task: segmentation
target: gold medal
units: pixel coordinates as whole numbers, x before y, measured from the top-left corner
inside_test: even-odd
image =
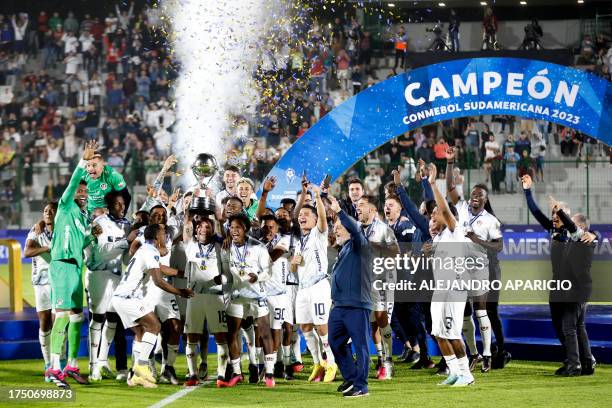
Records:
[[[246,273],[244,269],[240,269],[239,271],[239,275],[242,277],[245,276]]]
[[[205,264],[201,264],[199,267],[199,269],[203,271],[207,270],[207,266]]]

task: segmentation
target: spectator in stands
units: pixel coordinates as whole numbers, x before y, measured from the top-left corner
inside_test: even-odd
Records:
[[[495,139],[495,137],[493,134],[489,134],[489,140],[485,144],[485,149],[486,149],[484,161],[484,168],[487,175],[486,178],[487,183],[492,174],[492,163],[493,159],[497,156],[501,156],[501,151],[499,145]]]
[[[444,173],[446,169],[446,152],[450,146],[442,136],[438,141],[433,147],[435,160],[435,164],[440,173]]]
[[[525,175],[529,175],[533,179],[534,171],[534,163],[532,158],[531,158],[526,150],[522,150],[522,155],[518,163],[518,170],[519,178],[521,178]]]
[[[382,181],[380,176],[378,173],[378,167],[374,166],[368,166],[368,174],[364,180],[365,195],[370,196],[375,198],[379,197],[379,192],[382,185]]]
[[[470,122],[467,127],[465,131],[465,151],[468,156],[466,159],[468,164],[474,165],[478,163],[479,151],[479,144],[480,136],[478,131],[476,130],[474,122]]]
[[[504,155],[505,171],[505,181],[506,193],[512,194],[516,193],[515,187],[517,183],[517,163],[520,159],[520,157],[514,150],[514,145],[509,145],[504,147],[506,151]]]
[[[515,152],[519,154],[519,156],[523,157],[523,151],[527,151],[528,154],[531,154],[531,142],[528,135],[526,131],[521,131],[520,137],[519,138],[515,143]]]
[[[418,162],[418,160],[422,160],[427,163],[429,163],[433,162],[435,157],[433,149],[430,147],[427,140],[424,140],[421,145],[421,147],[417,149],[415,158]]]
[[[401,25],[398,32],[393,38],[395,54],[395,60],[393,68],[393,73],[396,74],[398,65],[399,64],[400,68],[405,69],[405,61],[408,43],[407,35],[405,31],[405,26]]]

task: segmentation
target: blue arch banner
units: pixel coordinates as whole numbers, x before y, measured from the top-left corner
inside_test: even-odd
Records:
[[[280,199],[295,193],[300,187],[300,178],[304,170],[312,182],[318,183],[329,173],[334,181],[356,162],[374,149],[404,132],[437,122],[459,117],[498,114],[545,120],[569,127],[594,137],[607,144],[612,144],[612,82],[576,69],[536,60],[509,58],[475,58],[444,62],[423,67],[398,75],[365,90],[346,101],[325,115],[288,150],[268,174],[277,178],[277,185],[268,198],[269,207],[278,207]]]

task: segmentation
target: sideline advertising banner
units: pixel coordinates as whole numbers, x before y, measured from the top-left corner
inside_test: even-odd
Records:
[[[387,141],[407,131],[433,123],[459,117],[496,114],[546,120],[567,126],[594,137],[608,144],[612,144],[612,84],[603,78],[575,69],[541,61],[511,58],[474,58],[441,63],[419,68],[391,78],[361,92],[334,109],[322,118],[290,148],[268,175],[277,177],[277,185],[268,198],[270,207],[277,207],[282,197],[295,192],[300,188],[300,177],[304,171],[311,182],[318,184],[329,173],[334,181],[357,161]]]

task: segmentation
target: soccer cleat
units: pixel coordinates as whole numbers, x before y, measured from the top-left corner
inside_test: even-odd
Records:
[[[275,382],[273,374],[265,374],[265,376],[264,381],[267,388],[271,388],[275,387]]]
[[[289,380],[294,380],[293,370],[293,366],[291,365],[286,365],[283,374],[283,378],[286,380],[291,381]]]
[[[239,382],[243,382],[244,380],[242,374],[233,374],[232,378],[227,382],[224,382],[223,388],[224,387],[232,387],[236,386]]]
[[[345,393],[344,392],[344,397],[349,398],[355,398],[364,397],[369,395],[369,393],[358,390],[353,388],[353,389]]]
[[[489,372],[491,369],[491,356],[484,356],[482,362],[481,372],[484,373]]]
[[[323,380],[323,382],[328,383],[330,383],[334,381],[337,374],[338,368],[337,363],[332,363],[334,364],[327,364],[326,368],[325,369],[325,374]]]
[[[147,365],[135,364],[133,368],[134,374],[134,376],[138,376],[143,378],[149,382],[154,383],[158,382],[157,381],[155,377],[154,377],[152,373],[149,365]]]
[[[128,371],[126,370],[120,370],[117,375],[116,377],[116,381],[118,381],[123,382],[127,380],[128,376]]]
[[[325,374],[325,369],[319,364],[314,364],[312,372],[308,379],[308,382],[320,382],[323,378]]]
[[[51,382],[55,384],[58,388],[70,388],[68,383],[65,381],[65,377],[62,371],[55,369],[50,368],[46,370],[45,375],[49,378],[49,382]]]
[[[348,381],[344,381],[339,387],[338,385],[337,392],[345,393],[348,392],[353,389],[353,383]]]
[[[294,373],[300,373],[303,371],[304,367],[303,363],[299,361],[296,362],[292,364],[292,365]]]
[[[51,382],[51,378],[47,375],[47,371],[50,367],[50,365],[49,364],[45,364],[44,372],[45,382],[47,382],[47,383]]]
[[[438,368],[436,372],[435,371],[435,375],[443,376],[447,376],[451,373],[450,372],[446,363],[444,359],[441,359],[437,365],[436,367]]]
[[[386,367],[383,365],[378,369],[376,377],[379,380],[385,380],[386,378]]]
[[[384,363],[385,373],[385,380],[390,380],[392,379],[393,369],[393,365],[392,361],[389,360]]]
[[[157,384],[148,381],[143,377],[136,375],[134,375],[131,379],[131,386],[135,386],[140,385],[144,387],[145,388],[157,388]]]
[[[110,379],[115,378],[115,375],[108,365],[104,364],[99,367],[99,374],[100,372],[102,378],[106,379]]]
[[[176,374],[175,370],[173,366],[167,366],[166,365],[165,370],[168,374],[168,377],[172,385],[179,385],[179,381]]]
[[[398,359],[401,361],[405,361],[405,360],[408,356],[408,354],[413,350],[405,345],[404,345],[402,353],[399,357]]]
[[[420,353],[413,350],[410,350],[407,355],[405,359],[403,361],[406,363],[414,363],[420,359]]]
[[[185,387],[191,387],[199,385],[199,381],[198,376],[194,375],[192,376],[189,377],[189,378],[184,384]]]
[[[483,357],[479,354],[475,355],[472,355],[468,357],[469,363],[469,368],[472,373],[476,368],[479,363],[483,360]]]
[[[258,383],[264,381],[264,379],[266,374],[265,370],[265,366],[262,364],[258,364]]]
[[[277,378],[283,378],[284,374],[284,366],[282,362],[278,361],[277,361],[274,366],[274,377]]]
[[[259,370],[257,366],[253,364],[249,364],[249,383],[252,384],[257,384],[259,381]]]
[[[460,375],[453,384],[450,385],[453,387],[463,387],[472,385],[476,382],[475,381],[473,376]]]
[[[443,381],[437,384],[437,385],[442,386],[447,386],[452,385],[458,380],[459,376],[455,374],[451,374]]]
[[[225,383],[225,378],[222,376],[218,376],[216,382],[216,387],[219,388],[223,388]]]
[[[134,377],[134,373],[132,369],[131,368],[128,372],[126,379],[127,385],[131,387],[134,386],[136,385],[134,383],[133,385],[132,378]]]
[[[199,367],[198,373],[197,377],[202,381],[206,381],[208,378],[208,368],[207,363],[203,362],[202,362]]]
[[[158,371],[157,371],[155,358],[151,359],[149,359],[149,363],[148,363],[150,370],[152,376],[157,379],[158,375]]]
[[[94,366],[94,368],[88,378],[90,381],[97,382],[101,381],[103,379],[99,369],[98,368]]]
[[[89,384],[88,380],[82,376],[79,369],[68,365],[64,368],[63,372],[65,377],[69,377],[73,379],[78,383],[82,385],[85,385]]]

